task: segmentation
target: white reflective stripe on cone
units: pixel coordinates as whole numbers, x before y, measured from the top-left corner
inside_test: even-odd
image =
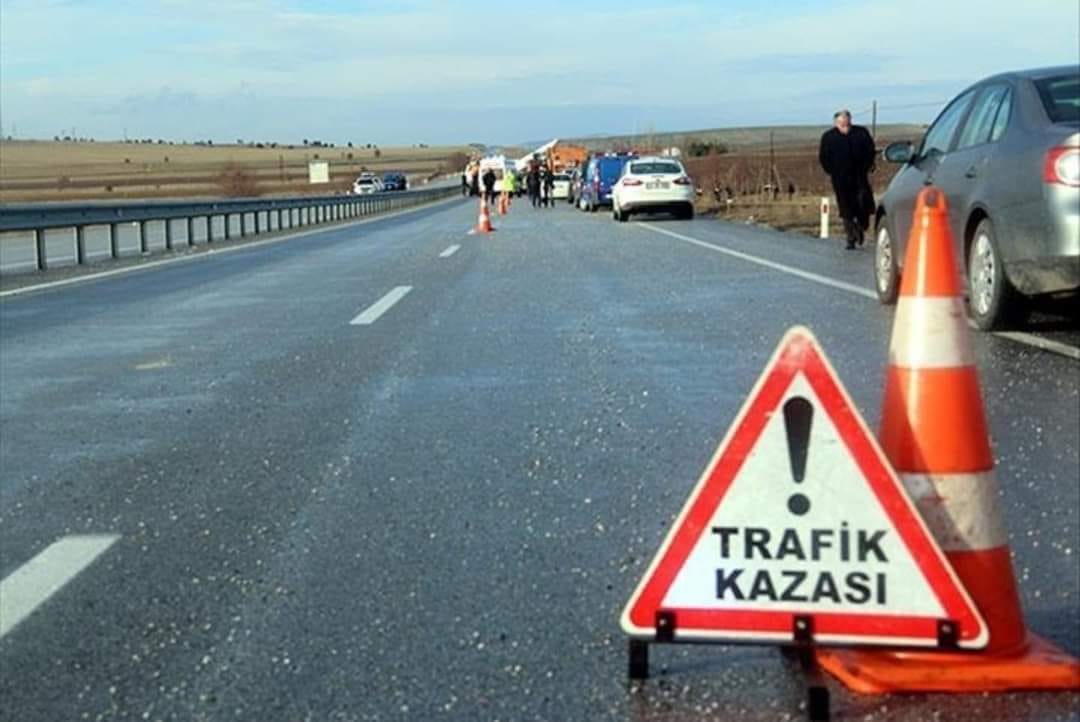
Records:
[[[898,367],[923,369],[974,366],[975,360],[964,299],[957,297],[911,297],[903,296],[898,301],[890,347],[890,363]]]
[[[982,472],[943,474],[900,474],[904,485],[921,514],[924,521],[943,551],[977,551],[995,548],[1007,544],[1007,534],[998,499],[998,488],[995,471],[991,470]]]

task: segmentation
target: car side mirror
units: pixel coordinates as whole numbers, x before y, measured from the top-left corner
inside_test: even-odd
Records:
[[[886,147],[883,154],[886,161],[891,163],[902,164],[910,163],[915,158],[915,150],[914,145],[910,142],[897,142],[891,144]]]

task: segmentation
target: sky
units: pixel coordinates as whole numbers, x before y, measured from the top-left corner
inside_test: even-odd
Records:
[[[753,125],[828,124],[835,108],[850,107],[859,122],[869,122],[868,107],[879,101],[879,122],[928,122],[951,96],[979,78],[1004,70],[1080,62],[1080,3],[1075,0],[836,0],[771,0],[767,2],[602,0],[452,2],[443,0],[0,0],[0,132],[23,138],[72,134],[100,139],[137,138],[354,142],[386,145],[464,143],[515,144],[534,139]]]

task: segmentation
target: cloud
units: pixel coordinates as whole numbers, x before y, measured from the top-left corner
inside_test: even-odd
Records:
[[[548,0],[543,7],[511,3],[489,7],[425,0],[402,3],[385,0],[164,0],[152,4],[133,0],[4,0],[0,37],[0,102],[6,121],[51,137],[61,116],[100,135],[119,134],[118,122],[145,127],[144,134],[170,134],[179,124],[173,114],[195,116],[198,127],[231,138],[262,133],[316,134],[353,133],[358,126],[382,142],[413,140],[407,133],[443,137],[453,132],[475,139],[488,128],[507,127],[495,140],[548,135],[628,130],[636,123],[675,128],[736,122],[804,122],[818,119],[838,104],[860,107],[878,99],[884,107],[940,100],[977,78],[1007,68],[1068,62],[1080,53],[1080,6],[1060,0],[1030,0],[1021,11],[1005,0],[918,0],[813,4],[782,0],[757,8],[732,10],[716,2],[577,1]],[[543,118],[554,130],[514,132],[513,124],[537,126]]]

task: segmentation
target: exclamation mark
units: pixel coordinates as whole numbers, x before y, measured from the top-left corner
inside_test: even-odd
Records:
[[[813,405],[804,397],[794,397],[785,402],[783,409],[792,475],[796,484],[801,484],[805,477],[809,440],[813,416]],[[810,508],[810,499],[802,493],[794,493],[789,498],[787,504],[790,512],[800,516],[806,514]]]

